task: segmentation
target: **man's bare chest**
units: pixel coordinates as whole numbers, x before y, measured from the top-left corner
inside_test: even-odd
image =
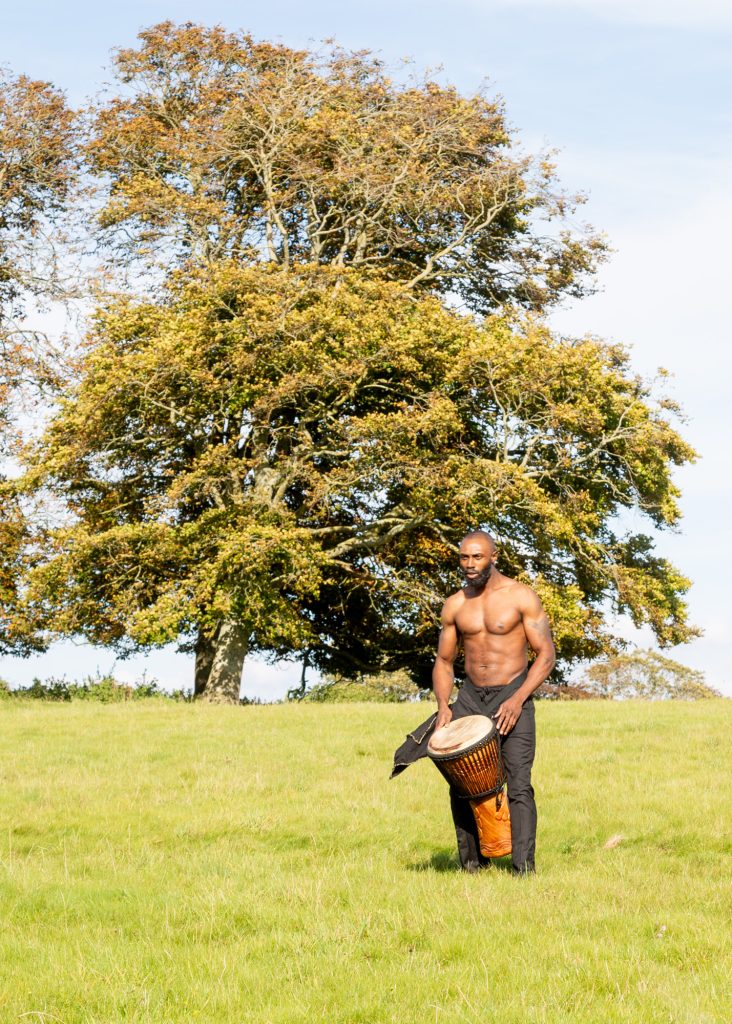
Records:
[[[467,638],[487,634],[495,636],[505,636],[522,627],[522,618],[517,606],[508,600],[497,597],[490,599],[483,598],[467,599],[456,615],[456,625],[460,633]]]

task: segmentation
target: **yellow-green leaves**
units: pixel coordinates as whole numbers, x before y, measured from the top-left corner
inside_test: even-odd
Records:
[[[693,456],[644,382],[632,375],[623,350],[592,339],[572,342],[555,339],[542,324],[516,318],[479,321],[446,308],[433,297],[406,297],[398,283],[350,269],[302,267],[295,273],[272,265],[242,268],[232,265],[177,281],[160,304],[111,303],[99,314],[74,390],[69,392],[36,452],[27,486],[47,486],[63,497],[73,520],[47,544],[45,564],[32,575],[32,592],[57,629],[121,645],[150,645],[211,630],[232,618],[247,625],[250,649],[284,652],[309,649],[313,663],[339,669],[407,665],[418,675],[431,662],[438,605],[456,584],[454,545],[468,528],[485,524],[500,540],[502,568],[538,587],[554,623],[560,654],[569,660],[612,648],[615,641],[605,618],[608,602],[652,626],[663,644],[690,637],[682,598],[689,582],[638,537],[625,537],[618,524],[625,509],[636,509],[661,527],[679,514],[670,470]]]

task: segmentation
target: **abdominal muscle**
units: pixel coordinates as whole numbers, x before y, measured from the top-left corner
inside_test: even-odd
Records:
[[[486,632],[478,636],[463,636],[466,675],[475,686],[490,686],[507,685],[527,668],[527,647],[525,633],[520,626],[509,634],[495,637]]]

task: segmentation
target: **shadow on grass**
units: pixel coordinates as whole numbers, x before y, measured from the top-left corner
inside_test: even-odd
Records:
[[[432,871],[443,873],[461,872],[462,868],[457,855],[451,851],[445,850],[435,851],[428,859],[409,864],[408,869],[415,872]],[[491,860],[483,869],[487,871],[499,871],[512,874],[512,864],[510,856]]]

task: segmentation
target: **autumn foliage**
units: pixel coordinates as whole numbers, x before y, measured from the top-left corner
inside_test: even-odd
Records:
[[[343,675],[403,668],[424,681],[433,657],[440,603],[455,586],[455,545],[468,528],[486,525],[499,540],[501,569],[535,586],[547,607],[563,663],[617,648],[611,611],[650,625],[663,645],[692,637],[683,600],[690,581],[654,552],[651,538],[622,529],[624,510],[640,512],[653,529],[672,527],[680,518],[672,470],[695,456],[673,426],[676,409],[633,373],[626,350],[594,339],[558,339],[548,330],[541,313],[564,296],[584,294],[606,249],[597,233],[568,227],[578,200],[562,194],[549,161],[519,153],[499,102],[425,79],[392,80],[374,55],[327,46],[320,52],[297,50],[199,26],[163,24],[141,33],[139,47],[116,53],[117,87],[85,113],[78,144],[96,191],[88,227],[117,284],[98,300],[71,376],[56,389],[53,412],[43,436],[25,450],[25,475],[15,489],[22,503],[51,495],[54,509],[24,547],[34,554],[5,604],[5,637],[83,636],[123,652],[174,642],[196,653],[196,691],[214,700],[236,699],[245,654],[306,658],[308,664]]]
[[[87,150],[91,166],[106,184],[100,221],[117,253],[146,262],[206,265],[228,259],[249,264],[265,260],[288,269],[300,263],[359,268],[402,283],[405,289],[460,295],[470,307],[487,313],[506,302],[540,309],[565,294],[581,294],[605,249],[603,240],[588,228],[579,233],[569,227],[580,199],[561,192],[550,161],[521,155],[511,138],[501,104],[480,94],[468,98],[429,79],[392,80],[381,62],[368,52],[348,53],[332,45],[321,52],[301,51],[199,26],[164,23],[141,33],[141,47],[118,51],[115,62],[121,91],[96,109]]]
[[[61,93],[49,84],[0,70],[0,458],[18,455],[21,436],[17,399],[20,392],[47,377],[36,331],[30,328],[26,318],[28,307],[40,297],[57,294],[55,248],[51,236],[63,213],[75,178],[73,117]],[[15,493],[5,483],[0,466],[0,652],[7,650],[24,653],[42,643],[31,626],[13,616],[21,590],[24,572],[32,558],[33,530]]]
[[[569,660],[613,648],[602,606],[608,600],[654,628],[661,641],[673,644],[689,637],[681,595],[689,583],[665,561],[654,557],[646,537],[617,535],[613,524],[621,508],[638,507],[658,526],[674,524],[679,514],[668,469],[692,454],[628,368],[623,350],[594,341],[558,342],[539,324],[496,317],[481,323],[448,310],[433,296],[404,302],[399,285],[341,270],[229,267],[210,278],[182,277],[164,305],[118,302],[99,315],[75,392],[68,395],[39,447],[29,481],[63,495],[73,521],[52,535],[48,560],[31,575],[31,592],[52,611],[56,629],[127,649],[185,638],[200,650],[220,622],[238,623],[245,649],[284,653],[309,650],[316,665],[344,670],[408,667],[424,674],[433,656],[436,612],[455,582],[454,545],[468,524],[489,522],[501,541],[501,568],[537,587],[549,611],[560,651]]]

